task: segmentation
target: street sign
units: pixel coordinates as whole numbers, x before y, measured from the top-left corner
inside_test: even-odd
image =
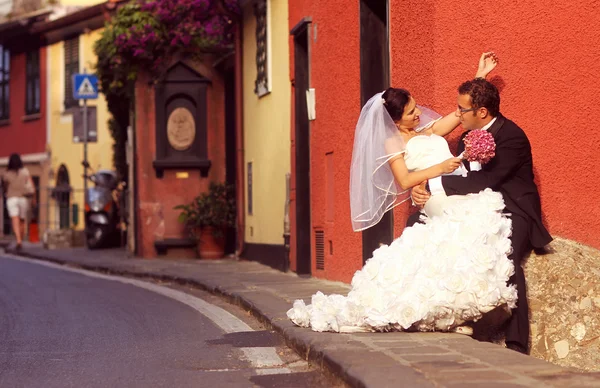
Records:
[[[93,122],[90,129],[90,124],[88,116],[88,112],[89,108],[86,100],[98,98],[98,80],[95,75],[87,74],[84,69],[84,74],[74,74],[72,78],[73,92],[74,99],[83,100],[82,124],[83,134],[83,160],[84,172],[83,176],[84,192],[84,203],[87,203],[87,186],[88,146],[88,142],[91,140],[96,138],[95,118],[95,108],[92,113],[93,117]],[[74,141],[80,141],[79,136],[74,134]],[[79,117],[74,117],[74,124],[78,121]],[[87,227],[87,223],[83,224]],[[76,129],[74,125],[74,130]]]
[[[74,99],[98,99],[98,80],[96,76],[91,74],[73,74],[73,93]]]
[[[83,143],[85,136],[84,119],[83,121],[84,111],[84,107],[79,107],[72,109],[73,119],[72,118],[73,126],[73,143]],[[97,143],[97,112],[95,106],[87,106],[87,139],[88,143]]]

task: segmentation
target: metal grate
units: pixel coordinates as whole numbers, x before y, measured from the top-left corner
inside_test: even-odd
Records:
[[[325,250],[324,231],[315,231],[315,235],[316,257],[316,268],[320,270],[324,270],[325,262]]]
[[[267,0],[257,0],[254,5],[254,8],[256,20],[256,55],[257,77],[255,81],[255,88],[254,92],[260,97],[268,93],[267,61],[268,50],[267,47],[267,30],[268,26],[267,13]]]

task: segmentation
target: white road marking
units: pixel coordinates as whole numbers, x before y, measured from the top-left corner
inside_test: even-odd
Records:
[[[268,368],[266,369],[257,369],[256,372],[257,375],[269,375],[284,374],[288,374],[293,372],[288,368]]]
[[[227,333],[234,333],[254,331],[251,327],[230,313],[197,297],[177,290],[135,279],[103,274],[87,270],[69,267],[44,261],[27,259],[12,255],[7,254],[2,256],[15,260],[40,265],[64,271],[76,273],[94,278],[115,281],[145,289],[170,298],[187,305],[200,313],[209,319]],[[271,368],[266,371],[281,370],[286,370],[289,372],[278,372],[281,373],[290,373],[291,371],[287,368],[273,368],[285,364],[278,355],[274,347],[242,347],[241,350],[244,354],[246,360],[250,362],[255,368]],[[256,370],[257,374],[261,374],[260,370]],[[263,374],[273,374],[268,372]]]
[[[274,347],[243,347],[239,349],[241,349],[244,353],[247,359],[252,362],[255,366],[260,368],[269,367],[279,366],[283,365],[283,362],[278,355]]]
[[[258,369],[254,370],[256,375],[265,375],[288,374],[293,372],[288,368],[283,367],[281,368],[274,368]],[[228,373],[238,371],[241,369],[206,369],[201,371],[206,372],[219,372]]]

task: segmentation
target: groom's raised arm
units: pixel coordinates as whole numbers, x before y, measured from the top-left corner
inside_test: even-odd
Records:
[[[447,195],[465,195],[471,193],[477,193],[487,188],[497,190],[503,182],[517,170],[530,158],[531,152],[531,148],[528,139],[523,133],[522,135],[512,136],[497,145],[496,152],[496,156],[490,161],[490,165],[479,171],[470,171],[466,177],[458,176],[441,176],[441,183]]]

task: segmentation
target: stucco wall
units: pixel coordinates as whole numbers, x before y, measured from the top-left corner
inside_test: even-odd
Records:
[[[478,56],[482,51],[493,50],[500,56],[500,63],[491,79],[501,90],[501,111],[525,130],[532,144],[536,180],[541,193],[544,217],[552,235],[568,238],[600,249],[600,204],[593,198],[598,184],[597,167],[599,160],[600,133],[595,122],[600,113],[600,98],[595,78],[600,70],[598,42],[600,38],[600,17],[591,2],[579,0],[567,3],[547,2],[515,2],[503,0],[475,7],[473,2],[460,3],[444,0],[432,2],[392,0],[391,25],[393,84],[409,88],[418,100],[445,112],[454,110],[456,102],[456,88],[462,81],[474,76]],[[459,128],[453,138],[460,133]]]
[[[91,6],[104,2],[103,0],[61,0],[60,3],[63,6]]]
[[[314,276],[337,280],[349,281],[353,273],[362,266],[361,245],[361,234],[352,232],[348,194],[350,165],[355,123],[361,108],[360,96],[359,39],[358,21],[359,17],[358,2],[328,2],[306,1],[298,4],[290,3],[290,30],[305,16],[312,17],[313,22],[310,28],[310,87],[315,88],[316,100],[316,119],[310,123],[311,149],[310,177],[311,181],[311,221],[313,229],[322,229],[325,234],[325,270],[316,270],[314,258],[314,232],[312,237],[313,255],[312,272]],[[328,158],[333,167],[333,174],[329,177],[327,164]],[[293,78],[294,73],[293,54],[289,72]],[[327,215],[329,206],[333,212],[333,219],[329,220]],[[295,250],[292,250],[292,268],[295,268]],[[328,197],[328,187],[333,190],[333,197]],[[291,45],[290,51],[293,53],[293,39]],[[330,254],[330,239],[333,255]],[[292,120],[292,137],[294,125]]]
[[[253,213],[248,215],[248,201],[246,201],[246,216],[245,241],[251,243],[283,245],[283,232],[284,208],[286,196],[286,187],[285,174],[290,172],[290,107],[289,102],[291,94],[289,75],[288,6],[286,1],[270,0],[269,5],[269,19],[270,27],[268,34],[270,43],[269,52],[268,76],[270,80],[271,92],[259,98],[254,92],[256,76],[256,21],[252,3],[244,9],[243,30],[243,84],[244,166],[246,178],[248,162],[252,162],[252,173],[253,194],[252,198]],[[244,186],[246,200],[248,198],[248,184]]]
[[[0,15],[4,15],[10,13],[10,12],[12,8],[13,1],[11,0],[0,0]]]
[[[536,177],[542,197],[544,217],[551,233],[600,248],[600,207],[594,197],[598,181],[596,169],[599,160],[600,133],[596,130],[595,119],[600,113],[600,104],[595,77],[599,70],[597,43],[600,37],[600,17],[589,2],[578,0],[569,4],[540,2],[515,3],[507,0],[484,3],[458,3],[449,0],[409,1],[391,0],[390,25],[392,86],[408,88],[419,102],[442,112],[452,112],[456,104],[456,87],[475,74],[478,57],[483,51],[494,50],[501,58],[492,80],[500,88],[503,114],[517,123],[526,131],[532,144]],[[351,231],[348,192],[348,177],[354,129],[360,109],[360,89],[358,3],[310,1],[290,2],[290,29],[304,17],[311,17],[310,85],[316,89],[316,120],[311,123],[311,176],[312,226],[325,229],[326,248],[329,240],[333,241],[333,256],[326,250],[326,271],[313,271],[314,276],[349,282],[353,272],[361,266],[361,235]],[[327,152],[333,152],[335,201],[333,222],[327,222]],[[407,205],[395,209],[395,236],[401,233],[407,215]],[[453,148],[462,129],[448,137]],[[293,47],[291,43],[290,78],[294,75]],[[295,266],[294,242],[292,239],[292,270]],[[292,145],[294,140],[292,111]]]
[[[59,167],[63,164],[68,168],[71,186],[75,189],[70,203],[78,203],[80,212],[83,212],[83,168],[81,164],[83,157],[83,143],[73,143],[73,120],[71,114],[65,113],[64,108],[65,93],[64,86],[65,79],[64,58],[64,42],[59,42],[48,47],[48,73],[52,75],[48,80],[49,91],[47,95],[49,113],[47,117],[49,138],[48,142],[51,153],[51,166],[55,178]],[[97,115],[97,142],[88,144],[88,160],[90,165],[94,170],[101,169],[112,169],[112,148],[113,140],[108,129],[107,123],[109,118],[106,102],[103,95],[99,94],[98,100],[88,100],[88,106],[95,106]],[[86,69],[88,73],[93,73],[92,65],[97,61],[93,51],[93,44],[100,36],[101,30],[79,35],[79,54],[80,72]],[[83,220],[80,213],[79,229],[83,228]],[[52,181],[48,184],[52,186],[56,183]]]

